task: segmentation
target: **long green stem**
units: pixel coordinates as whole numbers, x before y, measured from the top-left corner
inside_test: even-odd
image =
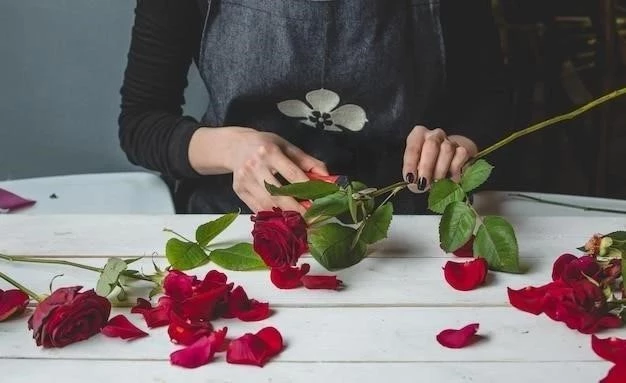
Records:
[[[11,256],[3,254],[0,254],[0,259],[12,262],[34,263],[45,264],[55,264],[74,267],[100,273],[104,272],[102,268],[95,267],[64,260],[56,259],[49,259]],[[151,277],[142,276],[144,275],[134,274],[127,271],[124,271],[120,274],[126,277],[134,279],[148,281],[152,281]]]
[[[1,272],[0,273],[0,278],[4,280],[18,289],[29,295],[30,297],[38,302],[42,302],[42,298],[37,294],[23,285],[13,279],[7,275]]]
[[[574,204],[549,200],[518,193],[508,193],[509,196],[517,197],[527,199],[535,202],[549,204],[566,207],[578,209],[586,211],[606,212],[611,213],[626,214],[626,211],[622,210],[608,209],[604,208],[590,207],[582,206]]]
[[[626,94],[626,88],[622,88],[592,101],[575,110],[565,114],[557,116],[524,129],[516,132],[481,151],[475,156],[475,160],[485,156],[521,137],[542,129],[546,127],[563,121],[572,119],[606,102],[622,95]]]
[[[375,198],[376,197],[383,195],[396,189],[405,187],[409,184],[405,181],[402,181],[398,182],[380,189],[372,193],[371,196]]]

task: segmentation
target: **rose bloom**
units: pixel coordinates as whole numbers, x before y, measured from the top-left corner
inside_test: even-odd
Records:
[[[273,211],[261,211],[251,218],[254,223],[254,227],[252,232],[254,249],[260,256],[268,267],[273,268],[284,268],[290,266],[295,266],[300,256],[308,251],[307,234],[307,224],[299,213],[294,211],[283,211],[278,208],[274,208]]]
[[[87,339],[96,334],[107,324],[111,309],[111,303],[107,299],[96,294],[93,289],[81,293],[82,286],[73,286],[75,287],[61,288],[56,290],[48,297],[38,304],[28,323],[28,327],[33,330],[33,336],[38,346],[49,347],[63,347],[73,343]]]

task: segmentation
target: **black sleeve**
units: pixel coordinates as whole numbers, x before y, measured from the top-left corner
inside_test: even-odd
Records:
[[[511,99],[503,62],[498,31],[495,24],[489,0],[442,0],[441,8],[443,35],[446,48],[447,94],[442,108],[446,116],[446,124],[444,128],[448,134],[456,134],[463,135],[473,140],[481,150],[494,143],[511,132],[510,121]]]
[[[199,46],[202,20],[197,4],[192,0],[137,0],[128,61],[121,90],[121,112],[118,119],[120,143],[130,162],[175,178],[195,177],[199,176],[189,164],[188,147],[192,134],[201,126],[196,120],[182,114],[188,70]]]

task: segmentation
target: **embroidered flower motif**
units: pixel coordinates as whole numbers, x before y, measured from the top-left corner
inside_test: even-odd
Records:
[[[278,103],[277,106],[281,113],[289,117],[300,119],[303,124],[319,129],[323,129],[329,131],[360,131],[368,120],[365,112],[360,106],[352,104],[346,104],[338,107],[340,102],[340,98],[335,92],[324,89],[319,89],[307,93],[305,97],[308,104],[299,100],[288,100]]]

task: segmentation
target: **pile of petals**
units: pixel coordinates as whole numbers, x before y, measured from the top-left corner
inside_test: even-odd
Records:
[[[308,275],[311,266],[305,263],[298,267],[296,266],[300,257],[308,251],[307,232],[307,223],[299,213],[294,211],[284,211],[276,207],[272,211],[261,211],[251,217],[254,224],[252,233],[254,251],[258,253],[264,262],[270,269],[270,279],[275,286],[281,289],[295,289],[303,286],[309,289],[321,289],[338,290],[344,285],[336,276]]]
[[[234,283],[228,282],[226,274],[213,270],[209,271],[203,280],[176,270],[170,270],[162,282],[165,295],[159,298],[155,306],[146,300],[140,298],[130,312],[142,315],[149,328],[168,326],[168,334],[172,342],[185,347],[173,352],[170,356],[171,363],[182,367],[193,368],[207,364],[213,360],[215,353],[226,352],[227,363],[262,366],[272,357],[281,352],[283,348],[282,335],[274,327],[266,327],[254,334],[249,333],[228,342],[226,338],[228,328],[214,329],[210,320],[221,318],[234,318],[247,322],[264,320],[270,316],[271,312],[268,304],[249,298],[242,286],[234,287]]]
[[[621,383],[626,381],[626,340],[613,337],[601,339],[594,335],[592,335],[591,345],[594,352],[600,357],[615,364],[609,371],[607,375],[600,383]]]
[[[544,313],[553,320],[562,322],[570,328],[585,334],[591,334],[607,328],[617,328],[622,326],[622,320],[616,313],[623,309],[623,305],[615,298],[616,280],[621,277],[621,261],[601,262],[591,255],[585,255],[580,257],[570,254],[563,254],[553,263],[552,282],[536,287],[530,286],[517,290],[508,288],[509,303],[518,309],[536,315]]]

